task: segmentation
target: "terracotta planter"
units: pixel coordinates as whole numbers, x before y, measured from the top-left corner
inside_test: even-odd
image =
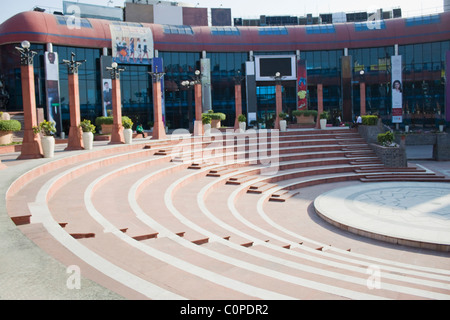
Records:
[[[6,144],[10,144],[12,141],[12,135],[13,137],[12,131],[0,131],[0,145]]]
[[[102,130],[102,134],[112,134],[113,124],[102,124],[101,126]]]
[[[215,128],[219,129],[221,126],[221,120],[216,120],[212,119],[211,122],[211,128]]]
[[[299,124],[311,124],[315,123],[315,117],[313,115],[307,116],[302,115],[300,116],[296,116],[297,122]]]

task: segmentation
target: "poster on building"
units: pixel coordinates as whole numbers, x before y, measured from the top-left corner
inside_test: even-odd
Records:
[[[201,68],[201,72],[202,94],[202,104],[203,106],[201,111],[206,112],[212,108],[211,87],[211,74],[210,59],[206,58],[202,58],[200,61]]]
[[[402,56],[398,55],[391,57],[391,65],[392,71],[391,76],[392,76],[391,80],[392,88],[392,123],[402,123],[402,94],[403,90],[402,81]]]
[[[45,52],[45,63],[46,81],[47,111],[47,121],[54,122],[58,134],[60,134],[62,130],[62,122],[60,100],[59,68],[58,58],[58,54],[55,52]]]
[[[110,70],[106,69],[107,67],[111,67],[112,61],[112,56],[102,56],[100,60],[101,68],[102,90],[102,112],[103,116],[107,116],[112,113],[112,83],[111,74]]]
[[[302,59],[299,59],[297,65],[297,97],[298,95],[297,104],[297,109],[299,110],[303,110],[307,109],[307,77],[306,60]]]
[[[115,63],[127,64],[150,65],[154,50],[152,32],[150,28],[135,26],[127,26],[117,23],[110,24],[112,47],[112,56]]]

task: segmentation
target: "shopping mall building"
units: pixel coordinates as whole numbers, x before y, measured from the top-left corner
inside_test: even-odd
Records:
[[[79,69],[81,117],[93,120],[105,112],[107,96],[103,91],[110,77],[106,68],[115,60],[125,69],[121,74],[122,113],[147,126],[153,119],[152,79],[148,72],[163,71],[163,103],[166,124],[171,128],[189,128],[194,119],[194,102],[192,88],[181,83],[193,79],[195,70],[201,70],[203,109],[226,113],[227,117],[224,125],[233,125],[235,117],[235,81],[242,83],[242,107],[249,119],[267,118],[275,114],[275,73],[281,72],[283,111],[288,112],[301,108],[299,94],[305,84],[307,89],[306,104],[307,109],[318,109],[318,85],[323,89],[323,109],[341,113],[345,121],[350,121],[361,112],[363,102],[366,114],[378,114],[388,125],[393,123],[393,97],[394,70],[401,83],[402,95],[400,117],[401,125],[410,121],[418,125],[433,126],[439,118],[450,120],[449,78],[450,64],[450,11],[424,16],[326,24],[263,26],[204,26],[130,22],[78,17],[35,11],[16,14],[0,26],[0,74],[4,96],[2,110],[17,111],[22,110],[22,93],[20,77],[20,55],[16,49],[24,39],[31,42],[31,49],[36,52],[34,63],[37,107],[44,109],[46,117],[61,118],[62,125],[67,131],[69,114],[68,71],[62,61],[71,59],[72,52],[75,60],[83,62]],[[56,53],[57,62],[50,61],[50,52]],[[361,101],[361,91],[366,98]]]

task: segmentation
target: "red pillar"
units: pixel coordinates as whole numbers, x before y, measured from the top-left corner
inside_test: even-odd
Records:
[[[320,114],[323,113],[323,84],[318,84],[317,86],[317,90],[318,108],[318,113],[316,123],[316,128],[319,128],[320,126]]]
[[[242,101],[241,84],[235,84],[235,104],[236,108],[235,113],[236,111],[236,116],[235,120],[234,129],[239,129],[239,123],[238,118],[241,113],[242,115]]]
[[[34,75],[33,64],[31,63],[26,65],[22,64],[21,67],[21,79],[23,99],[24,123],[24,135],[22,144],[21,153],[17,159],[34,159],[43,157],[41,142],[39,134],[34,134],[33,127],[38,125],[37,120],[35,96]]]
[[[282,96],[281,83],[277,83],[276,86],[276,116],[274,129],[280,129],[280,123],[279,125],[280,120],[279,115],[282,111]]]
[[[110,144],[116,144],[125,143],[123,134],[122,117],[121,102],[120,81],[119,77],[114,78],[116,79],[112,79],[112,103],[113,121],[113,125]]]
[[[195,114],[194,131],[194,135],[199,136],[203,135],[204,133],[202,119],[202,113],[203,109],[202,102],[202,88],[201,83],[196,81],[194,88],[195,100]]]
[[[366,114],[366,86],[364,82],[361,82],[360,85],[360,114],[361,116]]]
[[[165,139],[166,137],[165,128],[164,123],[162,119],[162,108],[161,87],[161,83],[160,79],[155,80],[157,81],[153,81],[153,92],[154,114],[154,123],[153,130],[152,139]]]
[[[68,144],[65,150],[80,150],[84,148],[82,137],[82,130],[79,126],[81,120],[79,90],[78,72],[69,72],[68,78],[69,94],[70,127],[68,139]]]

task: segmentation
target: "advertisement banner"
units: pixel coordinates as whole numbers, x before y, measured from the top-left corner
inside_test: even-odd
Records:
[[[112,83],[111,74],[110,70],[105,69],[108,67],[111,67],[112,61],[113,60],[111,56],[101,56],[100,62],[101,68],[102,90],[102,103],[103,109],[102,107],[103,112],[102,113],[104,117],[108,116],[108,111],[112,112]]]
[[[445,80],[446,78],[446,85],[445,83],[446,88],[445,103],[446,103],[445,112],[446,117],[446,121],[450,121],[450,51],[447,51],[446,54],[446,75]]]
[[[60,100],[59,68],[58,58],[58,54],[55,52],[45,52],[46,91],[47,99],[47,121],[54,122],[58,134],[60,134],[62,130],[62,122]]]
[[[110,26],[112,45],[112,55],[114,62],[125,64],[129,64],[150,65],[154,50],[152,33],[151,28],[126,26],[119,24],[112,23]]]
[[[391,81],[392,85],[392,123],[402,123],[402,93],[403,89],[402,84],[402,57],[399,55],[393,56],[391,58],[392,77]]]
[[[306,60],[302,59],[299,59],[297,65],[297,97],[298,95],[297,108],[299,110],[303,110],[307,109],[307,77]]]

